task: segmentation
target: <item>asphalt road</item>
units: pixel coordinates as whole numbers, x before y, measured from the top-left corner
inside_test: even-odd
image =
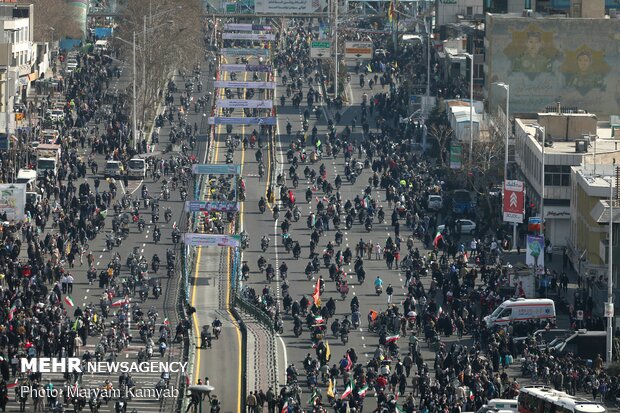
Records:
[[[250,235],[250,247],[244,251],[244,259],[250,264],[251,274],[245,285],[252,287],[259,293],[267,283],[264,275],[257,271],[257,259],[262,255],[277,269],[283,261],[287,262],[291,297],[298,301],[303,295],[310,296],[316,283],[316,276],[311,281],[306,278],[304,270],[308,262],[310,236],[311,232],[306,226],[306,220],[310,212],[315,210],[317,199],[324,196],[321,190],[315,191],[312,203],[305,203],[305,191],[312,184],[303,180],[303,163],[298,170],[300,182],[295,194],[302,213],[301,220],[292,224],[290,232],[293,239],[300,242],[302,249],[300,260],[296,260],[282,248],[280,221],[274,221],[270,210],[260,215],[258,199],[265,194],[267,184],[254,177],[257,173],[257,164],[252,156],[245,156],[244,175],[247,181],[248,193],[243,212],[243,227]],[[378,274],[385,282],[384,288],[391,283],[395,291],[393,302],[398,303],[405,293],[403,277],[398,270],[388,270],[384,261],[375,259],[373,251],[373,260],[365,260],[366,280],[362,286],[358,284],[352,266],[346,268],[349,277],[350,293],[343,301],[329,277],[327,269],[322,266],[320,273],[325,281],[325,292],[320,296],[323,304],[331,297],[337,301],[337,309],[335,317],[341,320],[350,313],[350,301],[355,294],[361,303],[362,325],[350,334],[349,342],[345,347],[337,337],[333,337],[330,330],[326,337],[331,349],[331,363],[338,363],[348,348],[355,348],[361,363],[370,360],[378,344],[378,336],[368,331],[365,318],[371,309],[381,311],[387,309],[387,295],[376,296],[373,281]],[[284,316],[284,333],[278,339],[281,346],[279,365],[280,384],[285,383],[285,366],[295,363],[303,389],[307,392],[301,363],[308,353],[315,354],[311,346],[310,334],[305,326],[303,334],[297,339],[293,333],[293,325],[289,316]],[[299,109],[290,106],[290,98],[284,107],[279,106],[279,98],[285,91],[279,75],[276,100],[278,104],[278,137],[277,141],[275,173],[288,172],[289,165],[286,161],[286,153],[291,141],[286,132],[287,120],[292,123],[292,135],[302,128],[303,112],[306,108],[307,83],[303,88],[304,98]],[[344,158],[340,153],[336,159],[330,157],[309,166],[318,172],[320,164],[325,164],[328,179],[333,182],[337,173],[343,178],[343,184],[340,191],[343,201],[361,195],[372,173],[367,168],[353,186],[344,179]],[[363,93],[372,94],[367,85],[362,91],[356,76],[353,72],[351,83],[347,85],[347,92],[352,98],[352,105],[343,107],[341,123],[336,127],[339,134],[357,116],[357,126],[352,135],[355,141],[361,139],[362,133],[360,125],[360,104]],[[355,245],[362,239],[367,242],[379,243],[383,246],[388,236],[395,237],[390,225],[376,223],[369,234],[361,224],[357,223],[349,230],[344,231],[343,250],[349,246],[355,255]],[[309,130],[316,124],[320,137],[327,133],[327,120],[323,111],[319,121],[312,115],[310,119]],[[317,249],[320,256],[329,241],[334,242],[335,229],[325,232]],[[388,220],[391,211],[384,199],[384,194],[373,191],[372,197],[377,199],[378,205],[383,206]],[[260,249],[261,234],[268,234],[272,240],[265,254]],[[275,281],[269,286],[281,299],[280,282]],[[342,391],[343,385],[339,382],[336,389]],[[308,397],[302,396],[304,404]],[[289,179],[287,186],[293,187]]]
[[[130,235],[123,241],[120,247],[115,247],[111,251],[106,249],[104,233],[100,233],[94,240],[89,241],[90,251],[93,252],[98,273],[106,268],[115,253],[120,253],[122,264],[121,277],[128,276],[129,270],[125,265],[126,258],[136,246],[150,264],[152,255],[157,254],[162,262],[161,267],[156,274],[149,268],[150,279],[160,279],[162,287],[162,295],[156,300],[152,295],[152,289],[146,302],[142,303],[138,295],[132,299],[145,313],[152,308],[158,313],[156,331],[163,325],[166,317],[170,318],[170,327],[174,337],[175,327],[175,288],[180,267],[177,254],[177,271],[171,279],[167,278],[165,265],[167,249],[174,249],[171,236],[173,225],[178,223],[184,218],[183,205],[178,190],[171,190],[170,202],[160,200],[160,215],[161,241],[156,245],[153,240],[150,212],[141,205],[140,212],[147,223],[143,233],[138,232],[137,224],[129,223]],[[87,279],[87,261],[85,256],[83,266],[77,259],[75,267],[69,270],[75,278],[72,296],[77,306],[73,309],[65,306],[71,315],[76,308],[92,304],[98,309],[103,290],[99,288],[97,279],[91,286]],[[161,401],[154,397],[135,398],[128,402],[128,412],[135,408],[142,412],[157,412],[175,407],[175,399],[166,397]],[[129,193],[135,198],[140,198],[140,188],[145,184],[151,194],[161,193],[161,180],[155,183],[148,173],[146,180],[130,180],[127,188],[117,179],[118,191],[117,200],[125,193]],[[117,361],[137,361],[137,352],[146,346],[140,338],[138,330],[132,323],[131,328],[132,342],[125,350],[118,354]],[[132,373],[137,389],[153,389],[160,378],[160,374],[155,372]],[[114,375],[93,374],[84,376],[81,388],[101,388],[104,379],[109,379],[116,389],[118,385],[118,377]],[[153,361],[178,361],[181,349],[180,344],[170,344],[164,358],[159,355],[158,349],[154,349]],[[159,144],[152,148],[157,151],[168,146],[170,128],[167,123],[160,131]],[[44,383],[50,378],[56,387],[62,387],[64,380],[61,373],[43,375]],[[82,354],[86,351],[93,353],[100,337],[91,336],[81,350]],[[129,72],[124,71],[120,79],[112,79],[109,88],[113,89],[124,83]],[[115,214],[111,208],[106,221],[105,231],[111,231],[111,222]],[[104,157],[98,154],[95,158],[101,173],[105,164]],[[164,222],[164,211],[170,207],[173,217],[169,223]],[[115,411],[113,401],[101,407],[101,412]],[[7,411],[19,411],[13,397],[7,407]],[[79,155],[85,160],[90,152],[90,147],[78,150]],[[94,177],[88,169],[87,180],[94,191]],[[107,184],[102,175],[97,175],[101,181],[100,190],[107,189]],[[170,383],[176,387],[176,374],[172,374]],[[179,105],[179,93],[174,95],[176,105]],[[182,88],[182,80],[178,77],[174,80]],[[50,219],[46,231],[53,231]],[[193,124],[195,116],[190,116],[189,121]],[[23,249],[21,258],[27,258]],[[195,98],[204,93],[199,94],[194,92]],[[110,317],[105,326],[109,326]],[[111,314],[116,310],[112,307]],[[31,398],[28,402],[32,407]],[[163,157],[168,158],[170,153]]]

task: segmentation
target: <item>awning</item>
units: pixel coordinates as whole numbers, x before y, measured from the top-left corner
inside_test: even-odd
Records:
[[[32,82],[38,79],[39,77],[38,73],[34,72],[28,75],[28,79],[31,83]]]

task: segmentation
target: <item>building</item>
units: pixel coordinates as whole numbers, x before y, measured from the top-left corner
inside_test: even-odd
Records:
[[[607,280],[609,273],[609,201],[612,192],[617,199],[617,183],[620,176],[620,170],[612,164],[599,164],[572,167],[571,234],[569,247],[569,256],[574,267],[586,282],[584,284],[593,304],[593,314],[601,316],[604,311],[603,303],[607,301]],[[617,287],[620,280],[618,268],[620,261],[620,205],[616,200],[614,204],[612,244],[613,263],[619,263],[612,266],[613,284]],[[614,288],[616,315],[620,309],[620,289]]]
[[[610,17],[604,13],[603,0],[585,0],[579,13],[574,10],[570,14],[587,17],[569,17],[565,14],[542,14],[528,11],[517,14],[498,14],[490,13],[486,14],[485,57],[485,88],[487,91],[492,83],[501,82],[509,84],[511,88],[511,113],[538,113],[559,100],[567,107],[573,107],[595,113],[601,118],[620,113],[620,19]],[[497,106],[492,96],[488,96],[490,106]]]
[[[435,6],[436,26],[440,27],[450,23],[455,23],[464,20],[464,19],[471,20],[478,16],[483,17],[483,0],[436,0]]]
[[[516,177],[525,182],[527,198],[526,216],[540,216],[542,184],[541,179],[543,155],[543,130],[545,139],[544,158],[545,163],[544,200],[545,237],[556,247],[569,245],[571,234],[571,167],[601,163],[612,163],[614,159],[620,160],[620,142],[611,138],[611,128],[606,125],[599,125],[595,115],[586,114],[539,113],[537,119],[515,118],[515,160],[517,168]]]
[[[9,130],[12,134],[15,130],[15,123],[14,108],[26,101],[30,83],[38,78],[37,68],[33,67],[36,57],[36,50],[33,46],[33,5],[0,4],[0,49],[0,65],[3,71],[3,78],[6,79],[8,66],[9,82],[3,82],[1,92],[2,113],[0,117],[0,133],[4,133],[6,128],[7,108],[9,113]],[[8,108],[5,107],[5,103],[8,99]]]

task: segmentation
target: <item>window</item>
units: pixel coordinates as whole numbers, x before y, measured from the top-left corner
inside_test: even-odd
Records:
[[[503,318],[510,317],[512,313],[512,309],[511,308],[507,308],[501,313],[500,318]]]
[[[469,16],[473,16],[473,7],[467,7],[466,10],[466,15]]]
[[[570,186],[570,166],[564,165],[545,165],[545,185],[552,186]]]

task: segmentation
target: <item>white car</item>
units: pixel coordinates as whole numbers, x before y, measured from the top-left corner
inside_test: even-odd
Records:
[[[427,201],[427,205],[429,210],[438,211],[442,209],[443,207],[443,200],[441,196],[439,195],[429,195]]]
[[[49,114],[50,120],[54,122],[59,121],[63,121],[65,116],[63,111],[59,109],[52,109]]]
[[[459,223],[461,230],[461,234],[472,234],[475,232],[476,228],[476,223],[468,219],[458,219],[456,224],[454,225],[456,226],[458,232]],[[443,232],[445,228],[445,225],[440,225],[436,228],[439,232]]]

